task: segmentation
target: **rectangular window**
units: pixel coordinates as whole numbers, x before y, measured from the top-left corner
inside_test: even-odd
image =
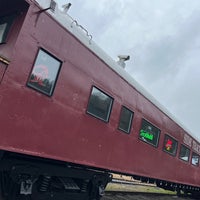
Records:
[[[199,155],[193,152],[192,155],[192,165],[199,166]]]
[[[8,15],[10,16],[6,16],[0,17],[0,44],[3,43],[5,43],[10,29],[13,23],[15,16],[16,15]]]
[[[188,162],[189,161],[190,153],[190,149],[183,145],[181,145],[181,147],[179,157],[180,159],[185,161]]]
[[[144,119],[142,119],[142,123],[141,128],[139,135],[139,139],[147,143],[156,147],[158,146],[159,139],[160,133],[160,129],[159,129]]]
[[[87,109],[87,113],[91,114],[93,116],[106,122],[110,121],[109,120],[109,118],[111,111],[113,102],[113,98],[108,95],[97,88],[93,86],[89,100],[88,106]]]
[[[52,96],[53,92],[61,65],[61,61],[60,61],[56,58],[50,54],[45,51],[41,49],[40,49],[38,53],[31,73],[28,81],[27,85],[32,88],[49,96]]]
[[[168,135],[165,135],[163,150],[168,153],[174,156],[176,155],[178,144],[178,142],[174,139]]]
[[[130,133],[132,121],[134,113],[130,110],[127,108],[123,106],[122,107],[120,117],[118,129],[119,129],[125,132],[126,133]]]
[[[1,83],[7,68],[7,64],[4,63],[0,61],[0,83]],[[1,58],[0,57],[0,59],[1,59]]]

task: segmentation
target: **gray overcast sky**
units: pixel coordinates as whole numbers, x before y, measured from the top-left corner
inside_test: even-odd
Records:
[[[129,54],[131,59],[127,64],[126,70],[164,106],[183,124],[193,133],[193,135],[200,139],[200,129],[198,128],[200,109],[200,93],[199,93],[200,79],[200,0],[194,0],[124,0],[71,0],[72,6],[68,13],[90,32],[95,42],[115,60],[117,60],[117,55],[122,54]],[[70,1],[62,0],[57,0],[60,6]]]

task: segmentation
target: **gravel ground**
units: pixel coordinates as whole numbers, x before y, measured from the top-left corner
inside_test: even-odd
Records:
[[[156,196],[158,195],[154,196],[143,195],[139,194],[141,195],[133,195],[135,196],[130,195],[122,196],[124,195],[109,196],[105,196],[100,200],[189,200],[189,198],[183,198],[175,196]]]
[[[108,191],[107,195],[106,195],[100,200],[195,200],[190,198],[177,197],[175,192],[167,191],[157,187],[147,185],[147,186],[140,184],[142,185],[134,185],[118,184],[112,183],[107,185],[106,191]],[[129,192],[126,194],[120,194],[120,193],[112,195],[114,194],[110,193],[109,192],[116,191]],[[148,191],[150,193],[157,193],[153,196],[152,194],[150,195],[148,195]],[[168,194],[168,196],[163,196],[162,194]],[[134,195],[130,194],[131,191],[132,193],[133,191]],[[140,194],[142,193],[146,192],[145,193],[147,194]],[[160,193],[161,195],[159,196]]]

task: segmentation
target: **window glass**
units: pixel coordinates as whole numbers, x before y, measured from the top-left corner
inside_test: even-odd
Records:
[[[15,17],[14,15],[9,15],[11,16],[6,16],[0,17],[0,44],[3,43],[7,42],[6,41],[7,36],[13,22]]]
[[[4,76],[5,72],[7,68],[7,64],[4,63],[0,61],[0,84]],[[1,58],[0,57],[0,59],[1,59]]]
[[[156,147],[158,146],[159,137],[160,133],[160,129],[159,129],[144,119],[142,119],[142,124],[141,129],[139,135],[139,139],[141,139],[143,141]]]
[[[192,155],[192,164],[196,166],[199,166],[199,155],[193,152]]]
[[[176,154],[178,143],[176,140],[171,137],[167,135],[165,135],[163,150],[168,153],[175,156]]]
[[[105,93],[95,87],[93,87],[91,93],[89,100],[87,111],[87,113],[88,113],[104,121],[108,122],[113,102],[113,98],[112,98]]]
[[[190,153],[190,149],[183,145],[181,145],[181,147],[179,157],[180,159],[188,162],[189,160]]]
[[[30,76],[28,82],[28,86],[29,86],[49,96],[51,96],[53,92],[57,78],[61,65],[61,61],[60,61],[45,51],[40,49],[39,51],[36,59]]]
[[[130,133],[131,126],[132,122],[133,116],[134,113],[130,110],[123,106],[122,107],[120,117],[119,123],[119,127],[118,128],[123,131],[127,133]]]

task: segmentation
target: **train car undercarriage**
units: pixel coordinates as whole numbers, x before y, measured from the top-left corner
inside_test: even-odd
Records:
[[[92,169],[84,168],[80,166],[71,165],[64,163],[48,161],[41,159],[36,159],[32,157],[26,157],[19,155],[6,152],[1,152],[0,178],[1,190],[1,199],[6,200],[27,200],[25,199],[50,200],[48,199],[57,200],[65,199],[72,200],[99,200],[104,193],[104,189],[109,181],[112,179],[111,175],[102,171]]]
[[[0,151],[1,164],[0,167],[0,199],[3,200],[43,200],[50,200],[48,199],[57,200],[65,199],[72,200],[100,200],[104,193],[106,186],[112,179],[112,175],[104,170],[93,169],[77,165],[67,163],[29,156],[8,152]],[[142,182],[151,183],[155,183],[159,187],[168,190],[176,191],[178,196],[182,193],[199,199],[200,193],[200,188],[181,184],[168,182],[163,180],[159,180],[145,177],[133,176],[133,178]]]

